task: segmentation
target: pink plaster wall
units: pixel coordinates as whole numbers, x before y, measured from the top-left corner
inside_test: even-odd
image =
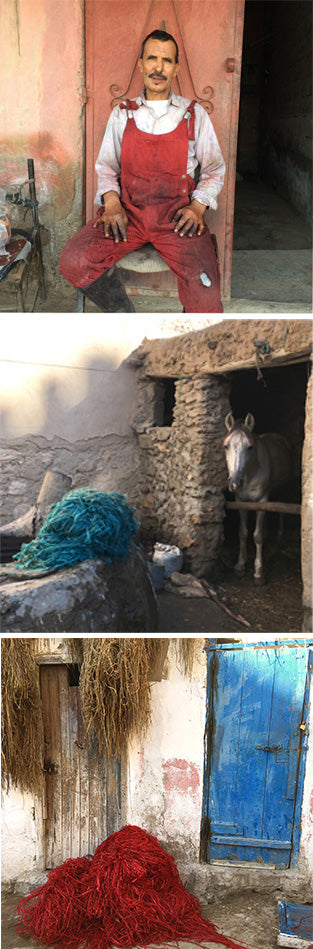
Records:
[[[45,264],[49,271],[57,269],[60,250],[70,227],[72,231],[81,224],[82,196],[83,116],[82,93],[84,82],[84,55],[83,0],[11,0],[2,5],[1,21],[2,113],[0,180],[9,189],[12,185],[27,179],[27,158],[34,158],[37,192],[40,208],[40,219],[49,229],[49,239],[45,241]]]
[[[165,796],[167,803],[170,803],[174,795],[178,794],[189,795],[197,800],[200,783],[200,777],[199,770],[193,762],[189,762],[183,759],[176,759],[168,760],[163,764]]]
[[[194,824],[194,815],[200,811],[201,807],[200,769],[196,763],[186,759],[174,758],[165,761],[162,766],[163,770],[164,802],[164,826],[169,832],[174,825],[177,833],[177,821],[179,818],[180,829],[186,833],[192,831]]]

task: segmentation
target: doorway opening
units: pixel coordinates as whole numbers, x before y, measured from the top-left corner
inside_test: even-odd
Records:
[[[287,366],[280,366],[263,370],[259,379],[255,370],[242,370],[229,374],[230,389],[229,402],[234,418],[244,419],[249,411],[255,418],[255,433],[260,434],[267,432],[278,432],[288,440],[292,451],[292,477],[286,486],[280,490],[277,500],[301,505],[302,450],[303,446],[306,396],[310,367],[309,363],[295,363]],[[278,546],[277,536],[279,525],[279,515],[275,513],[266,515],[265,541],[264,556],[271,574],[278,572],[279,589],[283,589],[292,574],[296,583],[301,583],[301,517],[295,514],[285,515],[281,546]],[[228,510],[224,522],[224,535],[223,560],[226,567],[234,564],[237,558],[238,548],[238,512]],[[248,574],[252,570],[252,566],[255,550],[252,534],[255,523],[255,512],[249,512],[249,555]],[[227,500],[233,500],[233,496],[227,492]]]
[[[178,381],[176,378],[164,377],[155,377],[151,379],[153,386],[152,417],[154,426],[161,427],[172,427],[174,420],[174,415],[176,403],[176,389]]]
[[[176,402],[176,382],[178,381],[173,378],[165,378],[160,381],[160,391],[162,406],[162,414],[161,416],[162,420],[160,423],[161,427],[171,427],[174,420],[174,410]]]
[[[311,115],[312,11],[310,3],[292,0],[246,0],[243,42],[238,138],[233,247],[232,296],[269,301],[303,302],[303,308],[311,303],[311,191],[312,187],[311,148]]]

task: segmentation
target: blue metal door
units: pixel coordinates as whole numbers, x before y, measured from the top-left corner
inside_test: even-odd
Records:
[[[305,710],[308,663],[308,643],[293,644],[286,643],[230,645],[218,648],[208,649],[208,684],[207,749],[205,785],[202,856],[210,862],[223,861],[235,863],[245,862],[288,867],[298,846],[300,817],[299,802],[302,792],[306,740]]]

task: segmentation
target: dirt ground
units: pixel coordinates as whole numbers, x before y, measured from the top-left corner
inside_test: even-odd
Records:
[[[211,584],[218,595],[219,605],[211,598],[194,597],[188,598],[167,583],[167,589],[158,593],[159,615],[159,632],[192,632],[196,633],[217,632],[269,632],[290,633],[311,632],[312,629],[302,630],[302,592],[299,545],[298,538],[288,534],[280,551],[273,545],[267,552],[265,558],[264,581],[261,586],[256,585],[253,576],[253,550],[250,549],[248,565],[244,577],[237,577],[233,568],[235,561],[235,547],[228,542],[225,543],[218,581]],[[233,618],[223,609],[224,605],[236,616],[241,615],[249,626]]]
[[[234,940],[242,942],[253,949],[276,949],[279,929],[277,902],[268,896],[260,896],[253,892],[249,894],[242,894],[227,896],[223,902],[212,903],[202,909],[202,915],[212,921],[219,930]],[[41,943],[18,936],[15,932],[14,926],[16,921],[16,908],[20,898],[18,894],[13,895],[5,894],[2,901],[2,924],[1,943],[2,949],[40,949]],[[197,949],[193,943],[178,942],[179,949]],[[211,949],[222,949],[222,944],[208,943]]]

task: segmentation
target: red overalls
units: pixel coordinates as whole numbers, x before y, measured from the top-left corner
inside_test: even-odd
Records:
[[[195,181],[186,173],[188,153],[188,139],[194,139],[194,101],[189,107],[177,128],[168,133],[156,135],[139,130],[129,112],[138,108],[137,103],[127,100],[127,104],[119,107],[128,109],[128,118],[122,141],[121,158],[121,202],[128,215],[127,242],[114,243],[113,237],[105,238],[102,227],[94,228],[92,220],[66,244],[62,252],[60,262],[60,272],[74,286],[82,289],[95,281],[119,259],[150,241],[177,277],[179,297],[185,312],[222,312],[218,263],[207,226],[201,236],[194,234],[191,238],[174,233],[175,224],[172,220],[176,211],[189,203],[191,193],[195,188]],[[103,213],[102,207],[97,216]]]

